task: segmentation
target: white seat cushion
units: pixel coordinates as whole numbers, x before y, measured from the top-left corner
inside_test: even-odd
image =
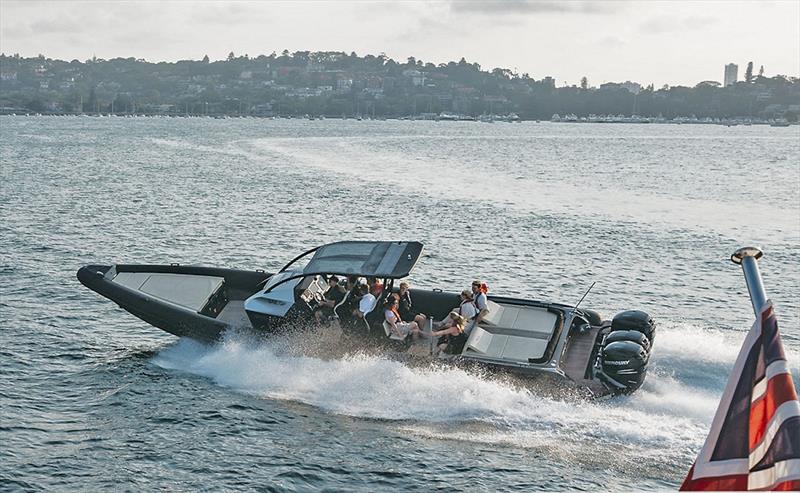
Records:
[[[198,312],[203,309],[208,300],[223,284],[224,278],[220,277],[171,273],[121,272],[112,281],[127,287]]]

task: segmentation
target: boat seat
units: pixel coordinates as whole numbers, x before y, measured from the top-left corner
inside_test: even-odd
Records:
[[[386,335],[389,339],[396,340],[400,341],[405,340],[406,336],[401,336],[393,332],[392,331],[391,323],[390,325],[387,321],[384,321],[382,325]]]
[[[351,295],[351,291],[346,291],[345,294],[340,302],[333,307],[333,311],[335,318],[342,318],[338,311],[339,308],[347,302]]]
[[[559,321],[558,316],[545,308],[524,306],[506,305],[499,305],[494,302],[490,312],[494,314],[493,323],[486,324],[482,323],[471,331],[469,338],[462,354],[479,356],[488,358],[510,360],[526,362],[530,359],[538,359],[544,356],[550,339]]]
[[[489,311],[487,315],[482,319],[482,324],[497,325],[501,318],[504,310],[502,306],[498,304],[493,301],[487,299],[487,308]]]
[[[481,322],[480,326],[499,327],[507,329],[515,329],[527,332],[536,332],[549,336],[554,331],[557,316],[544,308],[519,305],[501,305],[490,300],[488,302],[489,313]]]
[[[224,277],[185,274],[141,272],[119,272],[112,281],[128,288],[139,291],[160,299],[200,313],[211,298],[222,286],[224,282]]]

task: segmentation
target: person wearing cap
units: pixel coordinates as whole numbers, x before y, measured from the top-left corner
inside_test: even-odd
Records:
[[[474,280],[471,286],[471,290],[473,294],[473,302],[478,313],[475,316],[469,325],[466,330],[467,333],[471,332],[472,328],[478,325],[489,313],[487,293],[488,291],[488,286],[483,282],[479,280]]]

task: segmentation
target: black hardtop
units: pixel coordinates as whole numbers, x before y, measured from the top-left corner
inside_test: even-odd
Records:
[[[284,267],[281,272],[285,271],[296,262],[312,253],[314,254],[302,271],[304,276],[327,274],[349,275],[387,279],[396,279],[408,276],[418,260],[423,249],[423,244],[419,242],[357,241],[342,241],[324,245],[308,251],[295,258]]]

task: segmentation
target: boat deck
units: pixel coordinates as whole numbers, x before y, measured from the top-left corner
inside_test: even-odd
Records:
[[[605,389],[601,383],[592,379],[586,379],[586,370],[589,365],[593,347],[601,327],[593,327],[585,332],[573,334],[563,358],[561,367],[567,376],[579,385],[589,388],[594,394],[599,395],[605,393]]]
[[[230,300],[225,307],[216,318],[220,321],[227,323],[233,327],[251,329],[253,328],[249,318],[244,308],[244,300]]]

